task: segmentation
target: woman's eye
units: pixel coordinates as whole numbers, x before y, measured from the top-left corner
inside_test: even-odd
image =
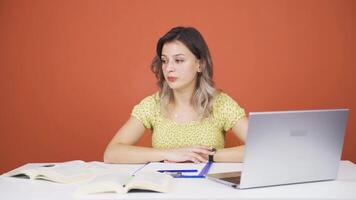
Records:
[[[181,59],[177,59],[176,62],[177,63],[181,63],[185,61]]]
[[[167,61],[165,60],[161,60],[161,61],[164,65]]]

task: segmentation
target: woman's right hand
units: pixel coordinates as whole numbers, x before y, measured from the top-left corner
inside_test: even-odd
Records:
[[[204,163],[208,161],[209,154],[210,155],[212,155],[216,152],[214,152],[212,147],[205,146],[199,145],[201,146],[194,146],[181,148],[177,148],[164,150],[164,161],[167,162],[175,162],[173,163],[182,162]]]

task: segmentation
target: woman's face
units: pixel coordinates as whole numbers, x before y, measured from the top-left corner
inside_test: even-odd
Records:
[[[175,90],[190,89],[194,89],[196,80],[197,73],[200,70],[199,65],[199,60],[195,56],[184,44],[179,41],[175,40],[176,41],[169,42],[164,44],[162,50],[162,58],[161,56],[162,64],[162,68],[165,79],[170,87]]]

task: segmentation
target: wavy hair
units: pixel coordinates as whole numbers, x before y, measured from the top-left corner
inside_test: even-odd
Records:
[[[151,67],[152,72],[155,74],[160,91],[159,92],[161,109],[166,116],[169,112],[168,107],[170,103],[174,102],[174,97],[172,89],[168,85],[164,77],[161,58],[162,54],[162,49],[165,43],[176,41],[183,43],[195,56],[200,61],[201,71],[197,75],[196,86],[191,101],[191,103],[198,114],[199,119],[208,118],[212,112],[212,104],[214,97],[218,91],[214,86],[214,83],[212,79],[213,75],[213,65],[210,53],[206,43],[199,31],[192,27],[174,27],[157,41],[156,54],[152,62]]]

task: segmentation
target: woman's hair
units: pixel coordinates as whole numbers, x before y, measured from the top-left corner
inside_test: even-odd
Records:
[[[191,27],[174,27],[162,37],[158,41],[156,49],[156,55],[152,61],[151,68],[157,79],[157,83],[160,89],[159,95],[160,97],[161,110],[165,114],[169,113],[168,105],[174,101],[173,91],[168,85],[164,77],[161,58],[162,54],[162,49],[165,43],[176,41],[183,43],[195,56],[200,62],[201,72],[198,73],[196,85],[191,102],[194,108],[197,112],[200,120],[201,119],[209,117],[212,112],[212,105],[213,99],[217,92],[214,86],[214,83],[212,79],[213,75],[213,65],[210,53],[206,43],[199,31]]]

